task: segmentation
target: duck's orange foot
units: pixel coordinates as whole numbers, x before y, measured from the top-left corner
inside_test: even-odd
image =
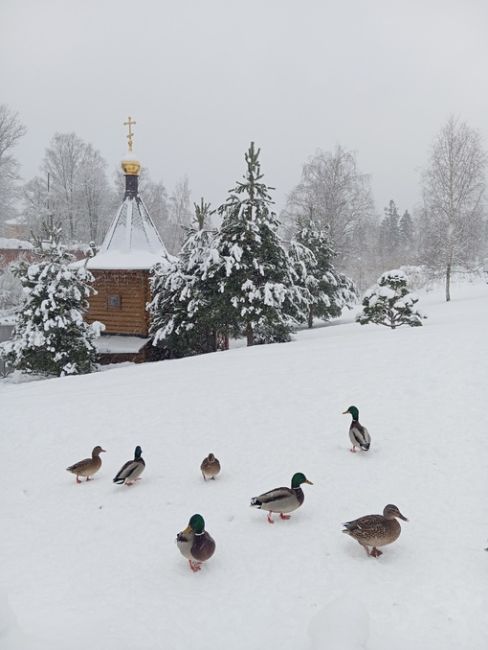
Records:
[[[352,453],[356,453],[356,451],[355,447],[351,448],[350,450]]]
[[[291,518],[291,516],[289,515],[283,514],[285,513],[280,513],[280,518],[284,520],[287,520]]]
[[[201,570],[201,563],[199,562],[194,562],[191,560],[189,560],[189,564],[191,569],[193,572],[197,572]]]
[[[274,520],[272,518],[272,514],[270,511],[267,516],[267,521],[271,524],[275,523],[274,522]]]
[[[382,555],[383,553],[383,552],[375,547],[373,547],[370,553],[370,555],[374,557],[378,557]]]

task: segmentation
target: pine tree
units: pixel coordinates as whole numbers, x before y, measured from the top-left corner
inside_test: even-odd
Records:
[[[421,326],[423,315],[414,307],[419,300],[415,295],[410,293],[407,287],[407,278],[401,270],[393,270],[385,273],[378,279],[378,283],[366,292],[362,301],[362,311],[358,313],[356,320],[362,324],[374,323],[384,325],[394,329],[402,325]]]
[[[215,232],[207,228],[212,212],[209,205],[202,199],[199,205],[194,203],[195,217],[193,226],[186,229],[186,238],[180,253],[180,257],[169,264],[165,262],[153,268],[151,276],[151,286],[153,299],[149,306],[152,317],[151,331],[154,345],[166,350],[168,356],[179,357],[208,352],[217,350],[217,336],[226,328],[220,318],[222,297],[215,276],[222,263],[218,254],[214,247]]]
[[[415,233],[414,224],[411,215],[406,209],[399,221],[399,237],[400,245],[403,250],[407,255],[412,249],[414,242]]]
[[[247,168],[243,182],[238,182],[226,201],[219,209],[223,221],[216,243],[220,256],[224,263],[220,275],[220,288],[223,298],[224,319],[236,334],[242,333],[246,336],[248,345],[264,342],[287,341],[304,305],[300,290],[294,284],[291,263],[277,233],[279,223],[275,214],[270,208],[272,202],[268,187],[262,181],[259,159],[260,149],[255,149],[253,141],[245,157]]]
[[[357,301],[357,291],[353,282],[344,275],[336,271],[332,263],[336,254],[332,247],[328,229],[319,230],[311,217],[304,225],[297,224],[299,228],[290,244],[289,255],[293,263],[296,276],[295,283],[308,292],[308,302],[307,319],[308,327],[312,328],[314,316],[325,320],[339,316],[345,306],[351,306]]]
[[[395,264],[399,261],[398,257],[400,242],[399,215],[395,202],[390,200],[389,205],[384,210],[385,215],[380,225],[380,247],[382,260],[384,265]]]
[[[93,341],[103,327],[100,323],[89,325],[82,318],[88,307],[87,299],[94,290],[90,284],[95,280],[85,266],[69,267],[74,257],[60,244],[61,228],[50,221],[43,224],[41,236],[36,240],[35,251],[40,260],[32,265],[21,261],[13,270],[22,285],[25,298],[18,314],[12,341],[8,343],[7,362],[16,369],[29,373],[58,376],[88,373],[96,369],[96,351]]]

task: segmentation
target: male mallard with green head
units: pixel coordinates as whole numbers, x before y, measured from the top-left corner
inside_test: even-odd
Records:
[[[102,462],[99,454],[106,451],[101,446],[97,445],[92,451],[92,457],[90,458],[84,459],[66,468],[68,471],[76,475],[76,482],[80,483],[79,477],[86,477],[86,481],[91,480],[90,477],[100,469]]]
[[[195,572],[201,570],[201,564],[209,559],[214,554],[215,548],[215,541],[205,529],[205,522],[203,517],[199,514],[195,514],[190,519],[187,528],[178,534],[176,539],[178,548],[183,556],[188,559],[191,570]]]
[[[145,468],[145,462],[142,456],[142,450],[139,445],[135,447],[134,459],[126,462],[121,468],[113,480],[114,483],[121,484],[131,485],[138,480]]]
[[[215,457],[213,453],[209,453],[209,454],[202,462],[200,467],[204,480],[210,479],[214,479],[220,473],[221,468],[219,460]]]
[[[250,506],[269,511],[267,517],[269,523],[274,523],[272,517],[272,513],[279,513],[281,519],[288,519],[291,517],[287,513],[292,512],[302,505],[304,500],[304,494],[300,486],[304,483],[312,485],[314,484],[307,479],[303,473],[297,473],[292,477],[291,484],[291,488],[282,487],[272,490],[253,498],[252,498]]]
[[[359,544],[364,548],[369,556],[378,557],[383,553],[377,548],[394,542],[398,538],[401,532],[401,527],[397,519],[398,518],[404,521],[409,521],[401,513],[396,505],[389,504],[384,507],[383,515],[376,514],[361,517],[358,519],[344,523],[345,529],[342,531],[357,540]],[[371,552],[368,547],[372,548]]]
[[[349,430],[349,435],[352,445],[351,452],[356,453],[356,446],[358,446],[364,451],[368,451],[371,443],[371,438],[367,429],[359,423],[359,409],[355,406],[351,406],[342,414],[350,414],[352,417],[352,421]]]

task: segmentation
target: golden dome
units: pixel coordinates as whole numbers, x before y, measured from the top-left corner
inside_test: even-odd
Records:
[[[123,171],[125,175],[139,176],[140,172],[141,166],[140,162],[134,159],[126,159],[121,162],[121,166]]]

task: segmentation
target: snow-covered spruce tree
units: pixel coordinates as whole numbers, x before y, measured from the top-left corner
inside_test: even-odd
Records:
[[[151,330],[153,345],[164,350],[168,356],[179,357],[208,352],[217,350],[217,336],[226,328],[220,317],[222,298],[215,275],[221,265],[218,253],[214,247],[215,232],[207,227],[211,215],[210,204],[205,203],[202,198],[200,205],[195,204],[195,219],[193,227],[186,228],[186,238],[178,258],[171,263],[162,263],[153,267],[151,274],[151,286],[153,298],[149,306],[152,319]]]
[[[219,254],[224,263],[219,273],[219,286],[223,299],[223,317],[235,334],[245,334],[248,344],[289,341],[292,329],[304,310],[302,290],[294,284],[292,264],[277,234],[279,222],[275,214],[269,209],[272,202],[268,187],[262,181],[259,159],[260,149],[255,149],[253,141],[245,155],[247,168],[243,182],[238,182],[219,211],[223,219],[216,243]]]
[[[407,279],[402,270],[392,270],[385,273],[378,279],[378,283],[366,292],[362,301],[362,310],[355,319],[362,324],[374,323],[384,325],[393,329],[402,325],[421,326],[423,315],[414,307],[419,300],[415,295],[410,293],[407,287]]]
[[[306,319],[309,328],[313,328],[313,319],[318,318],[326,320],[340,316],[344,307],[350,307],[357,302],[358,297],[357,290],[353,282],[346,276],[338,272],[333,266],[332,261],[336,255],[333,249],[328,229],[318,229],[312,218],[304,222],[297,221],[298,229],[290,244],[288,253],[295,271],[295,283],[307,291],[308,306]]]
[[[20,262],[12,271],[22,284],[24,299],[19,311],[11,342],[7,342],[8,349],[7,362],[16,369],[29,373],[58,376],[88,373],[96,369],[96,352],[93,340],[100,333],[101,323],[89,325],[82,318],[88,307],[87,299],[94,290],[90,284],[95,279],[85,266],[75,268],[69,267],[74,257],[60,244],[61,228],[50,221],[43,224],[41,236],[36,240],[35,252],[40,257],[37,263]]]

